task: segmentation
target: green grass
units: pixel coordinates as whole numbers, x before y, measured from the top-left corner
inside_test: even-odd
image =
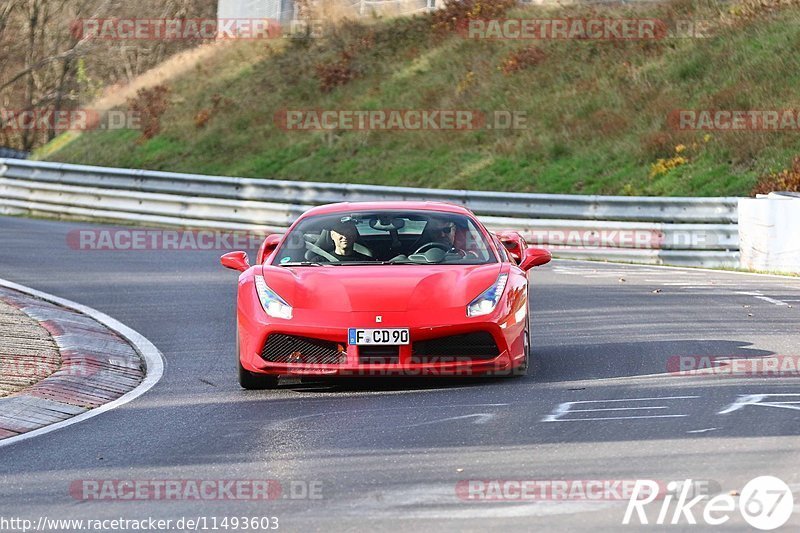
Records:
[[[796,109],[800,94],[800,7],[787,7],[747,19],[728,15],[728,8],[710,1],[693,4],[684,1],[669,6],[528,8],[514,10],[508,17],[657,17],[726,20],[711,38],[628,42],[566,41],[468,41],[454,34],[437,35],[428,16],[340,24],[323,39],[233,44],[223,48],[210,60],[171,82],[170,104],[159,135],[142,143],[135,131],[91,132],[66,141],[58,138],[41,152],[48,160],[188,172],[299,180],[556,193],[691,196],[748,195],[760,175],[787,167],[793,156],[800,154],[800,133],[702,133],[674,131],[667,123],[667,114],[676,109]],[[287,109],[443,109],[510,110],[527,116],[526,127],[518,130],[286,132],[272,122],[276,110]],[[328,92],[321,90],[316,66],[337,62],[345,48],[352,55],[353,80]],[[542,62],[508,75],[501,68],[511,52],[534,44],[545,53]],[[656,160],[674,157],[679,144],[689,162],[655,176],[650,173]],[[194,123],[200,110],[212,110],[211,119],[201,128]],[[224,97],[215,107],[215,94]]]

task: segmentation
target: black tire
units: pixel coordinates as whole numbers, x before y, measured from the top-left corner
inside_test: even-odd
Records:
[[[514,376],[519,377],[523,377],[527,375],[530,364],[530,342],[529,329],[526,327],[524,334],[524,358],[522,364],[514,370]]]
[[[530,314],[529,311],[526,315],[526,327],[524,331],[524,358],[522,364],[513,371],[512,375],[515,377],[522,377],[527,376],[530,365]]]
[[[251,373],[242,367],[240,360],[238,363],[238,377],[240,386],[244,389],[251,390],[258,390],[271,389],[276,387],[278,383],[278,377],[269,375],[260,375]]]
[[[238,370],[238,378],[240,386],[244,389],[251,390],[261,390],[275,388],[278,383],[278,376],[262,375],[254,374],[246,370],[241,364],[239,348],[238,323],[237,325],[236,348],[236,355]]]

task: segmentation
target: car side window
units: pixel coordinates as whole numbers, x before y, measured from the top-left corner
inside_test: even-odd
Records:
[[[504,245],[500,241],[497,237],[494,237],[494,241],[497,249],[503,262],[510,262],[511,260]]]

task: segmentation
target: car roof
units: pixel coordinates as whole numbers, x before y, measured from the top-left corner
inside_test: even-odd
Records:
[[[385,210],[421,210],[462,214],[470,216],[475,216],[469,210],[458,204],[440,201],[376,201],[372,202],[343,202],[323,205],[315,207],[305,212],[303,216],[343,213],[358,211]]]

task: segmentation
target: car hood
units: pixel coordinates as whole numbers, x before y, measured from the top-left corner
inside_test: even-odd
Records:
[[[294,308],[324,311],[369,311],[384,312],[457,307],[467,305],[497,279],[501,269],[501,263],[482,265],[389,265],[294,267],[263,266],[262,271],[267,284]]]

